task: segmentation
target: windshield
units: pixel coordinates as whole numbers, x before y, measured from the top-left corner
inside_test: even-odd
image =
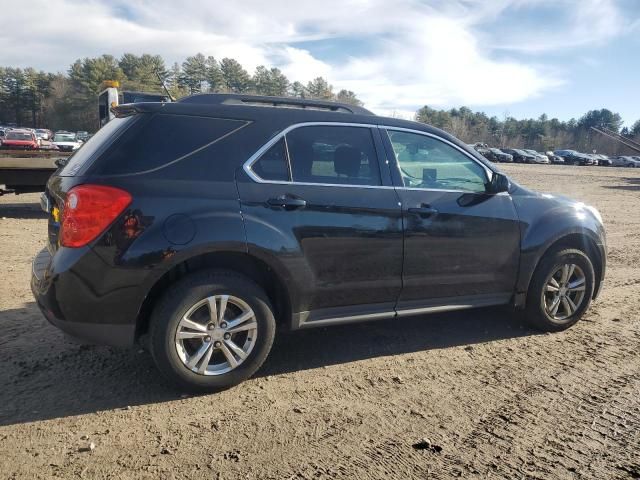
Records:
[[[76,138],[75,139],[75,135],[69,134],[56,134],[54,137],[54,142],[75,142]]]
[[[8,132],[6,135],[6,139],[11,140],[32,140],[32,137],[30,133],[24,132],[17,132],[11,131],[13,132]]]

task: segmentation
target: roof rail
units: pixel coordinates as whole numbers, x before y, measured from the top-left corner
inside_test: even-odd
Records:
[[[336,112],[367,115],[374,115],[371,111],[359,106],[335,102],[291,97],[277,97],[253,95],[235,94],[195,94],[178,100],[178,103],[218,105],[238,105],[272,107],[282,107],[321,110],[326,110]]]

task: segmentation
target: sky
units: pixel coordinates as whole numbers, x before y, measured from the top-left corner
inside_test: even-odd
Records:
[[[0,0],[0,8],[5,19],[0,34],[0,65],[64,72],[75,59],[109,53],[118,57],[126,52],[161,54],[169,65],[199,52],[219,58],[233,57],[251,72],[260,64],[280,67],[290,79],[304,82],[322,75],[337,89],[353,90],[369,109],[381,114],[410,118],[421,105],[447,109],[464,105],[499,117],[536,118],[543,113],[564,120],[580,116],[590,109],[608,108],[621,114],[627,126],[640,118],[640,0],[297,0],[241,1],[97,0]]]

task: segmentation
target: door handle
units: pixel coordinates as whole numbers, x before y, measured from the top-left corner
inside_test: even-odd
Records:
[[[271,207],[282,208],[286,210],[290,210],[299,209],[306,207],[307,202],[300,198],[291,196],[284,195],[268,199],[267,202]]]
[[[437,209],[433,208],[428,205],[423,204],[419,207],[408,208],[407,212],[414,214],[416,214],[421,217],[429,217],[434,215],[438,213]]]

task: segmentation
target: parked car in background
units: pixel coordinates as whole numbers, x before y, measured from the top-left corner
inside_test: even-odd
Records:
[[[76,133],[76,138],[81,141],[85,143],[89,136],[89,133],[86,131],[79,131],[77,132]]]
[[[597,165],[600,166],[612,166],[612,161],[607,155],[599,154],[595,154],[593,155],[597,161]]]
[[[31,131],[26,129],[15,129],[8,131],[2,141],[2,147],[6,149],[16,149],[33,150],[38,149],[39,145],[38,139],[37,139],[35,134]]]
[[[635,168],[640,167],[640,160],[637,159],[631,156],[619,156],[612,159],[612,166],[619,167],[628,167]]]
[[[43,140],[51,140],[51,139],[53,135],[51,131],[46,129],[36,129],[35,132],[37,138]]]
[[[501,149],[505,152],[513,156],[513,161],[517,163],[534,163],[535,159],[535,156],[521,149]]]
[[[563,157],[559,155],[557,155],[552,151],[548,151],[544,153],[546,154],[552,164],[558,164],[562,165],[566,163]]]
[[[534,163],[545,164],[549,164],[550,160],[546,155],[536,151],[532,149],[525,149],[525,152],[529,153],[534,156],[534,160],[533,161]]]
[[[557,150],[553,153],[560,156],[565,159],[565,164],[578,165],[586,166],[595,165],[595,160],[591,157],[589,155],[578,152],[574,150]]]
[[[77,139],[75,133],[65,132],[56,132],[53,139],[53,144],[61,151],[69,152],[77,150],[81,146],[83,142]]]
[[[449,134],[422,123],[378,116],[358,106],[293,98],[201,94],[174,102],[117,106],[112,119],[50,179],[41,203],[48,217],[47,245],[33,261],[31,287],[43,315],[55,326],[90,343],[125,346],[147,345],[159,370],[183,390],[216,391],[236,385],[258,371],[279,332],[378,319],[392,319],[399,332],[404,316],[505,304],[524,310],[530,323],[545,331],[563,331],[578,322],[600,290],[606,266],[605,232],[598,210],[562,196],[536,193],[515,183],[479,154]]]
[[[510,154],[504,152],[497,148],[487,148],[485,153],[482,154],[491,161],[495,162],[512,163],[513,161],[513,156]]]

